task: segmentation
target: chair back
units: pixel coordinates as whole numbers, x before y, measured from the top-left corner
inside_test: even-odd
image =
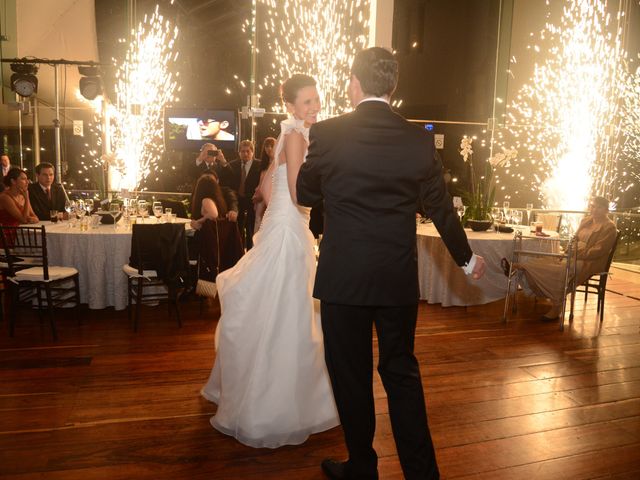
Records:
[[[562,214],[556,213],[538,213],[536,216],[536,220],[542,222],[544,230],[554,231],[558,232],[562,221]]]
[[[16,271],[24,268],[25,264],[32,266],[37,265],[43,267],[43,276],[44,280],[48,281],[49,277],[45,226],[6,226],[0,225],[0,244],[4,254],[1,260],[6,262],[9,276],[15,276]]]
[[[244,254],[244,250],[238,224],[225,219],[219,219],[217,220],[207,220],[198,233],[199,243],[199,262],[200,274],[199,278],[208,279],[204,274],[211,278],[213,270],[217,270],[216,274],[233,267]]]
[[[168,284],[177,284],[183,281],[188,275],[188,258],[185,228],[183,223],[167,223],[165,224],[133,224],[132,229],[131,252],[129,265],[137,269],[141,276],[145,270],[155,270],[159,278]]]
[[[161,199],[160,201],[163,207],[163,209],[167,208],[171,208],[173,213],[177,215],[177,217],[184,218],[188,218],[187,211],[185,206],[183,202],[177,200]]]
[[[605,269],[603,273],[608,273],[616,250],[618,242],[621,236],[621,232],[620,230],[616,230],[616,236],[610,252],[608,257]]]

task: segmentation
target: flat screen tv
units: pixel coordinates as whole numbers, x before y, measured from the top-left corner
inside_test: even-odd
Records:
[[[167,150],[187,150],[198,151],[204,143],[214,143],[218,148],[236,150],[239,134],[239,125],[237,112],[232,110],[196,108],[166,108],[164,114],[164,126],[165,146]]]

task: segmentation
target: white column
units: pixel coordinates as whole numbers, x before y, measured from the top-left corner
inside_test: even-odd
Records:
[[[370,12],[369,35],[369,47],[374,46],[384,47],[390,49],[392,48],[392,34],[393,22],[394,0],[370,0]]]

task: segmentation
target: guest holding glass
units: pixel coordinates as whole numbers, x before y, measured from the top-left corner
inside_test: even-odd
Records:
[[[65,208],[66,195],[61,185],[54,182],[55,177],[53,164],[42,162],[35,167],[36,176],[37,182],[29,185],[29,196],[33,210],[38,218],[42,221],[51,219],[51,211],[64,212]]]
[[[18,167],[11,167],[3,179],[5,190],[0,195],[0,224],[7,226],[17,226],[21,224],[34,223],[38,223],[39,220],[32,208],[29,195],[29,181],[25,172]]]
[[[265,211],[267,206],[262,194],[261,189],[265,180],[266,173],[274,158],[275,154],[275,149],[276,139],[272,137],[267,137],[264,141],[262,147],[260,159],[260,178],[258,187],[255,191],[253,198],[255,213],[255,220],[254,233],[258,231]]]

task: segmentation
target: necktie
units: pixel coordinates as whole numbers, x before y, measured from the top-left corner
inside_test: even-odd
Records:
[[[245,192],[246,170],[246,162],[243,161],[241,164],[241,170],[240,183],[238,191],[239,196],[243,197],[245,196]]]
[[[47,188],[47,192],[46,190],[48,200],[51,201],[51,193],[50,188]]]

